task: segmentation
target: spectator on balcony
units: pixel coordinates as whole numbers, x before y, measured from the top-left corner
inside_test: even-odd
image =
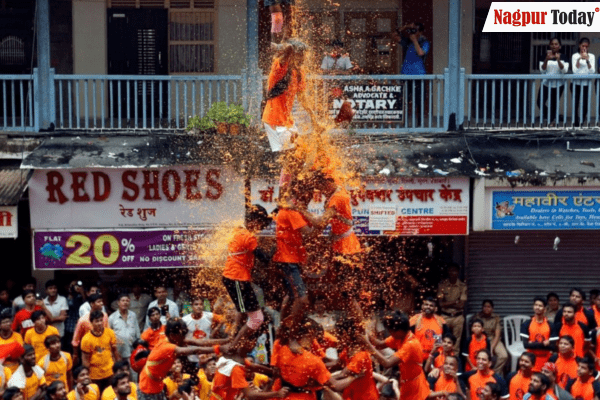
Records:
[[[336,39],[331,44],[333,49],[330,53],[326,53],[322,61],[321,68],[324,74],[349,74],[354,67],[351,61],[350,62],[349,54],[343,52],[344,43]]]
[[[542,112],[541,119],[541,123],[550,116],[551,120],[550,127],[555,127],[558,120],[556,113],[559,102],[564,90],[565,81],[554,79],[543,79],[542,84],[538,93],[537,104]],[[545,60],[540,62],[540,69],[541,73],[551,76],[555,76],[562,75],[568,72],[569,67],[569,63],[561,60],[561,41],[557,36],[550,40]],[[544,108],[542,110],[542,100]]]
[[[425,58],[431,47],[430,42],[424,37],[424,25],[420,22],[408,24],[399,29],[393,37],[394,40],[398,41],[402,48],[404,58],[401,71],[401,74],[408,75],[425,75],[426,71],[424,63]],[[413,107],[417,108],[416,112],[417,125],[420,121],[422,93],[427,92],[427,86],[423,80],[410,80],[406,86],[407,94],[407,102]],[[413,90],[414,92],[414,100],[413,97]]]
[[[586,79],[587,80],[574,80],[571,87],[571,90],[574,97],[575,105],[575,117],[573,122],[574,126],[579,127],[587,118],[589,95],[590,81]],[[586,37],[580,39],[579,44],[579,52],[572,54],[572,69],[574,74],[594,74],[596,71],[596,67],[595,56],[587,51],[591,41]],[[582,113],[580,117],[580,106],[582,106]]]

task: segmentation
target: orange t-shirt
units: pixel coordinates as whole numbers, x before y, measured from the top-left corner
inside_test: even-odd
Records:
[[[524,395],[529,392],[529,385],[531,381],[531,377],[525,377],[520,370],[510,376],[507,380],[509,387],[509,400],[522,400]]]
[[[346,369],[352,373],[357,374],[365,373],[362,377],[354,380],[343,392],[343,400],[379,400],[379,394],[373,378],[373,372],[372,361],[369,353],[365,351],[362,351],[355,354],[350,360],[346,366]]]
[[[586,381],[582,381],[581,377],[579,377],[575,380],[570,382],[567,386],[566,390],[571,393],[574,399],[581,400],[593,400],[595,396],[599,394],[600,390],[600,383],[596,381],[593,377],[589,377]]]
[[[569,380],[577,378],[577,374],[578,364],[575,356],[573,356],[566,358],[558,353],[558,356],[551,356],[550,361],[555,363],[557,369],[556,378],[556,382],[561,388],[565,389]]]
[[[165,325],[161,325],[161,327],[157,330],[152,329],[151,327],[145,330],[141,335],[141,339],[145,340],[149,345],[149,349],[151,350],[161,342],[167,340],[165,333]]]
[[[551,328],[546,318],[540,323],[536,321],[534,316],[529,323],[528,331],[529,335],[528,340],[534,343],[541,343],[550,339],[551,333]],[[548,360],[551,354],[551,350],[539,349],[530,349],[529,351],[536,355],[536,361],[533,370],[540,373],[542,367]]]
[[[424,314],[418,314],[410,317],[410,326],[414,328],[415,335],[421,344],[423,352],[423,360],[426,360],[434,349],[434,345],[436,341],[436,336],[441,337],[443,330],[443,325],[445,322],[442,318],[433,316],[430,318],[426,318]]]
[[[384,341],[386,346],[394,350],[398,350],[402,345],[403,342],[400,340],[393,338],[395,337],[389,336]]]
[[[45,331],[41,334],[36,331],[35,328],[29,330],[25,333],[24,342],[34,347],[36,358],[36,362],[37,362],[50,352],[45,346],[44,343],[46,337],[53,335],[60,336],[58,331],[53,325],[48,325]]]
[[[171,368],[176,358],[175,350],[177,346],[167,341],[162,341],[150,352],[145,366],[140,375],[139,382],[139,388],[143,393],[150,394],[156,394],[162,392],[164,384],[163,380],[167,375]]]
[[[314,380],[320,385],[325,384],[332,376],[321,359],[308,351],[305,351],[301,354],[295,354],[286,346],[280,346],[277,350],[277,352],[273,351],[273,356],[272,365],[277,366],[280,370],[280,375],[282,379],[297,387],[308,388],[309,381]],[[314,392],[310,393],[292,393],[290,392],[285,399],[292,400],[314,400],[315,396]],[[281,382],[277,380],[272,390],[276,391],[281,388]]]
[[[291,115],[296,94],[305,90],[305,75],[301,72],[299,77],[295,71],[292,71],[288,88],[284,93],[267,101],[261,121],[273,126],[282,126],[289,127],[293,126],[294,121]],[[288,64],[281,64],[281,60],[276,58],[272,64],[268,80],[268,89],[271,90],[275,85],[278,82],[288,74]]]
[[[584,352],[585,342],[587,338],[587,329],[581,326],[579,322],[575,322],[573,325],[563,324],[559,331],[559,337],[569,335],[573,338],[575,343],[574,350],[576,357],[584,357]]]
[[[458,392],[458,387],[453,377],[449,376],[442,372],[441,372],[438,378],[433,386],[433,391],[438,392],[442,391],[446,391],[450,393],[454,393]]]
[[[474,371],[467,373],[466,383],[467,383],[471,398],[472,399],[480,399],[479,395],[482,391],[485,386],[488,382],[497,383],[501,385],[501,398],[505,398],[507,394],[507,390],[505,385],[503,381],[499,381],[500,377],[491,369],[487,375],[478,370],[474,370]]]
[[[477,339],[473,333],[469,342],[468,347],[468,354],[462,354],[467,357],[468,357],[472,364],[476,366],[476,356],[479,351],[488,348],[488,343],[486,335],[484,334],[481,335],[481,338]],[[465,366],[465,371],[471,371],[472,369],[471,365],[467,362]]]
[[[217,371],[213,380],[212,392],[210,400],[234,400],[241,390],[249,386],[248,382],[246,380],[246,370],[241,366],[236,365],[232,370],[230,376],[224,375]]]
[[[438,347],[437,353],[438,355],[434,357],[433,364],[432,362],[434,368],[441,368],[445,362],[446,356],[446,355],[443,350],[444,349],[440,347],[439,349]],[[451,351],[449,355],[451,356],[455,356],[454,351]],[[435,354],[437,352],[434,352],[434,356]],[[460,367],[460,362],[459,365]]]
[[[328,332],[324,332],[322,341],[320,342],[315,338],[312,345],[311,352],[321,358],[325,358],[326,354],[326,350],[329,348],[336,348],[339,342],[337,338],[333,335]]]
[[[13,331],[10,337],[6,339],[0,338],[0,345],[4,345],[13,343],[17,342],[23,345],[23,340],[22,336],[18,333]],[[5,358],[3,365],[11,370],[13,374],[19,366],[20,362],[18,358],[17,359],[9,358]]]
[[[347,223],[352,221],[352,213],[350,203],[350,197],[347,191],[340,187],[331,197],[328,202],[326,208],[333,208],[340,217],[344,219],[333,217],[331,221],[332,232],[333,236],[343,236],[333,242],[333,251],[336,253],[349,255],[358,253],[362,251],[359,240],[354,232],[352,231],[353,225]]]
[[[273,261],[283,263],[303,263],[306,259],[306,251],[304,246],[300,229],[308,225],[307,221],[304,218],[299,212],[287,209],[280,209],[275,219],[277,224],[276,231],[277,251],[273,257]]]
[[[228,255],[223,273],[224,277],[232,280],[243,281],[251,281],[251,271],[254,265],[255,258],[254,251],[258,245],[256,237],[245,228],[237,228],[233,238],[228,246],[229,255]]]
[[[423,354],[420,342],[413,333],[409,333],[398,350],[394,355],[401,360],[399,366],[401,380],[400,387],[400,392],[402,393],[401,400],[423,400],[429,395],[430,391],[429,386],[422,368]]]

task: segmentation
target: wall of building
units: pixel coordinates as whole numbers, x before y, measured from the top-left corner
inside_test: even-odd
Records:
[[[106,20],[106,0],[73,0],[73,72],[76,74],[107,74],[107,43]]]
[[[443,73],[448,64],[448,18],[449,2],[444,0],[432,0],[435,12],[434,17],[432,41],[435,49],[435,56],[433,62],[433,74],[439,74]],[[461,0],[461,26],[462,30],[461,39],[461,67],[465,68],[466,74],[471,73],[472,65],[473,22],[474,15],[473,12],[473,0]]]
[[[246,0],[217,0],[216,6],[218,10],[217,17],[217,74],[239,74],[246,65],[246,40],[247,36],[246,13]]]

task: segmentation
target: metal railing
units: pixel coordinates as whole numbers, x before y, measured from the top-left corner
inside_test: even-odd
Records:
[[[86,75],[55,75],[56,129],[183,129],[187,124],[188,118],[195,115],[204,116],[213,103],[221,101],[245,105],[245,98],[242,94],[245,81],[243,75],[203,76]]]
[[[598,126],[600,119],[600,82],[597,75],[581,75],[567,74],[558,76],[552,75],[466,75],[465,80],[467,100],[464,127],[468,129],[526,129],[555,128],[559,129],[570,128],[585,128]]]
[[[35,130],[36,126],[35,110],[38,108],[34,96],[37,79],[35,75],[0,75],[0,130],[31,131]]]

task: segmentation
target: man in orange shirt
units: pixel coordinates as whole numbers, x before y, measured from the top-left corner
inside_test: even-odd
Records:
[[[588,357],[584,357],[578,360],[578,365],[577,378],[569,381],[565,389],[577,400],[598,400],[600,397],[600,383],[594,377],[596,370],[594,361]]]
[[[476,365],[477,363],[476,358],[479,351],[484,349],[490,351],[491,351],[490,341],[484,331],[484,324],[482,320],[476,318],[471,321],[471,334],[463,343],[463,347],[462,354],[465,358],[465,371],[471,371],[477,369]]]
[[[546,301],[543,297],[535,297],[533,306],[534,316],[529,320],[524,322],[521,327],[520,334],[525,348],[536,355],[536,362],[533,371],[540,372],[542,367],[549,359],[554,346],[551,346],[550,337],[556,337],[554,330],[554,324],[550,324],[545,317]]]
[[[307,290],[301,275],[301,266],[306,260],[306,249],[304,243],[313,234],[314,230],[300,212],[287,208],[280,208],[275,218],[276,224],[276,236],[277,250],[272,259],[284,275],[284,284],[288,292],[291,311],[289,305],[282,307],[281,314],[282,324],[286,325],[291,328],[299,324],[309,303]],[[298,202],[305,207],[312,197],[312,193],[303,192],[297,182],[291,189],[291,193]]]
[[[159,307],[151,307],[147,313],[150,323],[150,327],[144,331],[141,335],[141,339],[145,340],[148,344],[149,350],[152,350],[156,345],[162,341],[167,340],[165,333],[165,325],[162,325],[161,320],[160,321],[161,315]]]
[[[247,317],[247,322],[240,330],[230,346],[235,347],[240,340],[247,335],[248,330],[255,331],[262,325],[264,317],[251,284],[251,276],[256,257],[267,263],[270,257],[267,253],[258,247],[257,239],[255,235],[270,225],[272,221],[265,209],[259,205],[253,205],[246,215],[246,227],[240,227],[236,229],[234,236],[228,246],[228,255],[223,273],[222,281],[237,310],[236,321],[239,327],[242,322],[242,317]]]
[[[428,380],[431,391],[429,398],[434,399],[443,400],[447,399],[448,394],[453,393],[458,393],[465,399],[467,391],[463,381],[458,379],[459,361],[457,357],[452,355],[445,356],[445,358],[441,373],[436,377],[429,376]]]
[[[12,314],[10,309],[4,309],[0,315],[0,345],[5,345],[13,343],[18,343],[23,345],[23,339],[19,333],[15,332],[11,329],[12,321]],[[4,361],[3,365],[11,370],[13,374],[19,366],[19,359],[14,357],[7,357]]]
[[[365,343],[379,364],[386,369],[398,365],[401,379],[400,382],[400,391],[401,395],[400,400],[423,400],[429,396],[429,385],[422,368],[423,358],[422,350],[420,342],[410,330],[409,318],[398,310],[384,318],[384,325],[396,341],[398,346],[398,350],[388,358],[382,354],[367,340]]]
[[[584,303],[586,299],[586,294],[582,289],[578,288],[571,288],[569,295],[569,302],[574,306],[575,312],[575,320],[582,323],[587,326],[588,332],[596,328],[596,321],[594,316],[594,312],[585,308]],[[555,323],[566,322],[562,317],[564,317],[562,310],[559,310],[556,315],[555,319]]]
[[[410,325],[416,336],[419,340],[422,347],[424,360],[427,359],[434,349],[436,342],[438,346],[442,339],[442,335],[450,331],[443,318],[434,314],[436,307],[436,303],[435,299],[431,297],[427,297],[423,302],[421,308],[422,312],[410,318]]]
[[[518,364],[518,371],[513,371],[508,375],[506,380],[508,385],[510,400],[523,400],[524,395],[529,391],[529,385],[532,379],[533,373],[533,366],[535,365],[536,357],[532,352],[525,352],[519,357]]]
[[[505,380],[491,369],[492,360],[490,351],[487,349],[482,349],[476,355],[476,369],[472,370],[461,375],[461,377],[468,388],[471,399],[478,399],[486,385],[490,383],[497,384],[500,389],[500,399],[508,399],[509,395],[507,386]]]
[[[293,149],[295,137],[299,134],[291,114],[296,95],[299,101],[314,123],[314,115],[305,96],[304,92],[306,87],[305,74],[302,69],[307,46],[303,43],[296,39],[289,39],[282,47],[279,57],[275,58],[271,67],[268,80],[268,92],[266,98],[267,102],[262,117],[272,152],[278,152]]]
[[[575,342],[575,347],[574,349],[576,357],[583,357],[588,351],[591,339],[588,327],[582,322],[576,320],[576,306],[571,303],[566,303],[561,310],[562,318],[558,318],[558,314],[555,323],[555,332],[558,336],[554,336],[551,340],[556,340],[560,337],[567,336],[571,336]]]

